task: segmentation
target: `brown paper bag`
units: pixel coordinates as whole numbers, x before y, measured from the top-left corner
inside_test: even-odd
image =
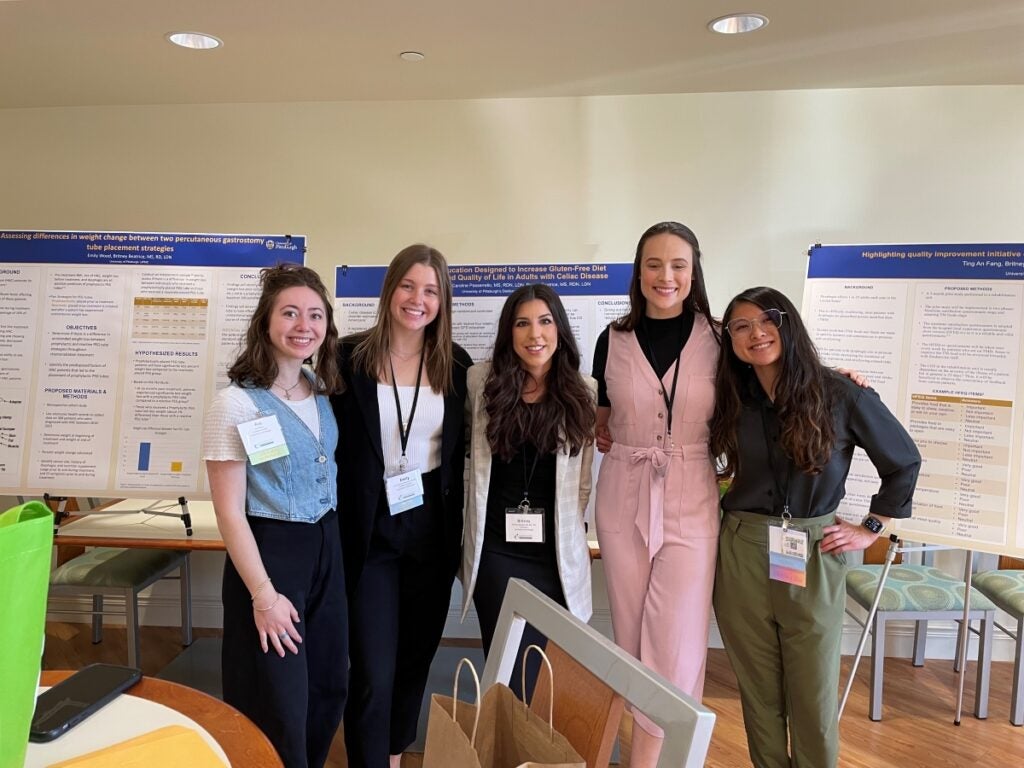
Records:
[[[436,694],[432,696],[423,768],[586,768],[585,762],[562,735],[551,726],[551,709],[547,721],[532,712],[505,685],[494,685],[486,691],[478,707],[456,706],[454,700]],[[531,644],[524,656],[532,649],[540,652],[549,670],[549,679],[554,683],[549,663],[539,647]],[[462,664],[456,672],[456,683]]]
[[[453,698],[432,693],[430,705],[422,768],[482,768],[474,746],[478,728],[479,716],[480,689],[478,676],[471,662],[464,657],[458,663],[455,674]],[[475,684],[475,703],[471,705],[457,700],[459,674],[465,665],[471,673]]]

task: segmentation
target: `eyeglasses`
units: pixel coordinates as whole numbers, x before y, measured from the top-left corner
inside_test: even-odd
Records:
[[[783,317],[787,314],[784,311],[774,308],[764,310],[758,317],[749,319],[741,318],[732,320],[725,325],[726,329],[730,336],[735,338],[746,337],[752,334],[755,327],[763,328],[765,324],[769,323],[777,328],[781,326]]]

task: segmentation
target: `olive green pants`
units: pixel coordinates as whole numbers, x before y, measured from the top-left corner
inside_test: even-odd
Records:
[[[838,712],[838,681],[841,637],[844,618],[846,565],[844,555],[821,554],[818,549],[823,527],[834,523],[834,515],[808,519],[792,519],[790,527],[808,531],[807,582],[805,588],[770,580],[767,547],[769,521],[782,520],[748,512],[726,512],[722,524],[714,594],[714,608],[724,644],[738,681],[751,761],[759,768],[835,768],[839,749]]]

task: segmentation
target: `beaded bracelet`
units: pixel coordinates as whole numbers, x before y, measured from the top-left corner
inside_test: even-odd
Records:
[[[253,593],[250,600],[254,603],[256,599],[260,593],[266,585],[271,583],[271,579],[268,577],[265,581],[260,584]]]

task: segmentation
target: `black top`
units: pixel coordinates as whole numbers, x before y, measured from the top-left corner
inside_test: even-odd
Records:
[[[490,477],[488,488],[484,544],[485,549],[507,555],[533,559],[552,560],[555,555],[556,457],[554,453],[537,456],[537,451],[532,442],[526,442],[507,463],[497,456],[492,457]],[[506,508],[517,507],[523,499],[524,475],[529,476],[536,456],[537,460],[529,486],[529,500],[531,509],[544,509],[544,543],[520,542],[506,542],[505,527]]]
[[[356,590],[370,547],[381,498],[385,496],[383,476],[385,469],[382,449],[376,379],[353,367],[351,357],[358,337],[346,337],[339,342],[339,364],[345,384],[345,392],[329,397],[340,429],[337,451],[339,520],[347,589],[350,595]],[[443,507],[439,524],[444,543],[438,557],[450,567],[453,578],[461,558],[465,449],[464,419],[467,369],[473,364],[470,357],[459,345],[453,344],[453,392],[445,393],[439,478]]]
[[[825,515],[835,510],[845,494],[845,483],[855,447],[863,448],[881,478],[880,490],[871,498],[870,513],[888,517],[905,518],[911,516],[911,502],[920,466],[921,458],[913,440],[872,389],[862,388],[843,376],[831,372],[826,382],[833,390],[836,441],[829,461],[818,476],[797,472],[779,444],[780,423],[775,409],[752,372],[738,427],[739,471],[722,500],[722,509],[782,516],[788,490],[789,513],[795,518],[807,518]]]
[[[694,313],[685,310],[680,317],[665,319],[644,318],[634,331],[645,357],[651,365],[659,381],[676,361],[690,336],[694,325]],[[605,376],[608,353],[610,325],[598,337],[593,358],[592,375],[598,383],[598,406],[610,407]]]

